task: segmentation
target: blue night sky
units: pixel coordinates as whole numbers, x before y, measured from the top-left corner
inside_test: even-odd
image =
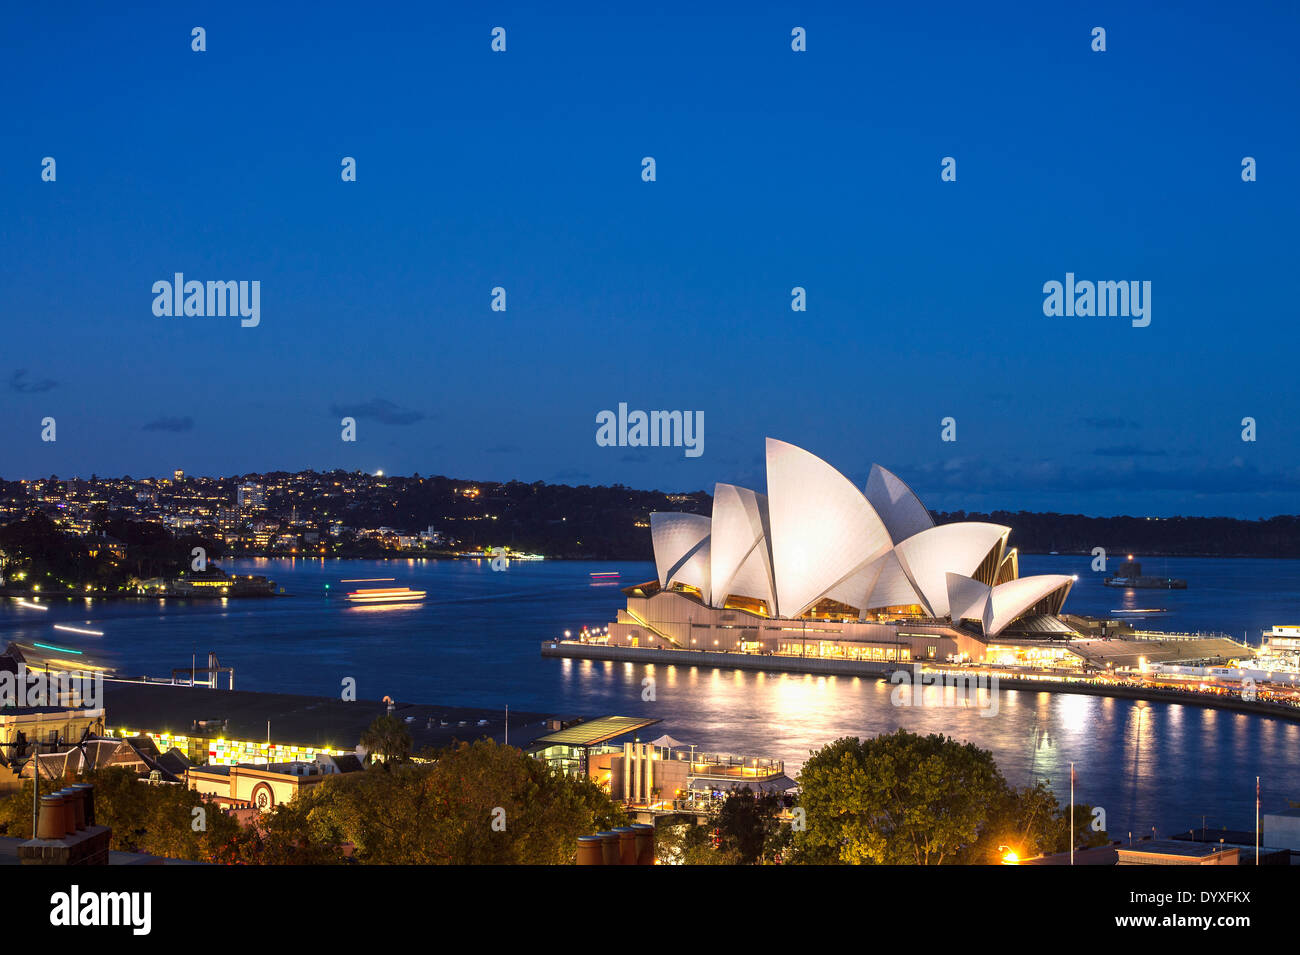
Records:
[[[77,5],[8,9],[0,38],[5,117],[0,156],[0,476],[220,474],[325,467],[690,490],[726,480],[761,487],[764,435],[799,443],[862,483],[875,460],[900,474],[932,508],[1257,516],[1299,511],[1296,291],[1300,165],[1295,4],[1169,4],[747,5],[705,16],[700,4],[666,4],[632,16],[599,4],[541,15],[522,6],[329,4]],[[192,279],[261,281],[261,325],[242,329],[237,318],[155,317],[151,286],[179,271]],[[1045,317],[1042,285],[1072,271],[1081,279],[1151,281],[1151,326],[1115,317]],[[597,447],[595,415],[618,407],[704,411],[704,450]],[[358,442],[340,441],[341,415],[358,418]],[[957,182],[940,182],[941,157],[957,158]],[[792,27],[807,28],[808,52],[790,51]],[[340,181],[341,157],[357,158],[357,182]],[[507,28],[507,53],[490,51],[492,27]],[[1241,181],[1242,157],[1258,159],[1258,182]],[[792,286],[807,288],[807,312],[790,310]],[[191,27],[207,29],[207,52],[191,52]],[[657,182],[641,181],[641,157],[656,157]],[[57,418],[57,442],[39,440],[44,416]],[[507,289],[507,312],[489,309],[492,287]],[[944,416],[957,419],[957,442],[939,440]],[[1107,29],[1107,52],[1090,50],[1092,27]],[[57,159],[57,182],[41,182],[43,156]],[[1240,440],[1244,416],[1258,420],[1258,441]]]

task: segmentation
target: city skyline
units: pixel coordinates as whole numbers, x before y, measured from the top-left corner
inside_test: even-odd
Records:
[[[575,489],[612,490],[621,488],[633,492],[685,499],[712,495],[707,487],[683,488],[641,487],[619,482],[604,484],[557,480],[549,481],[512,478],[496,480],[454,474],[414,473],[405,474],[334,467],[330,468],[277,469],[219,474],[193,474],[183,469],[173,469],[170,473],[152,475],[110,474],[54,474],[25,477],[0,476],[0,484],[44,485],[53,481],[62,484],[71,482],[108,484],[128,481],[134,484],[180,485],[182,480],[189,480],[191,487],[197,482],[220,484],[243,481],[264,481],[275,474],[297,479],[307,475],[323,477],[336,474],[380,480],[411,481],[430,479],[464,483],[468,486],[505,487],[512,485],[540,485]],[[933,513],[945,516],[962,513],[1017,513],[1050,516],[1099,518],[1132,518],[1153,520],[1192,519],[1218,519],[1246,522],[1295,517],[1297,512],[1262,513],[1259,517],[1237,517],[1225,514],[1174,513],[1157,515],[1118,510],[1112,513],[1089,512],[1082,510],[1043,510],[1014,506],[962,507],[958,499],[953,507],[934,508]],[[178,470],[185,475],[180,481],[173,477]],[[974,499],[980,496],[976,491],[966,495]]]

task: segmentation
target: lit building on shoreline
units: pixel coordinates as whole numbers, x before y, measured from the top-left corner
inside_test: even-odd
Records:
[[[625,589],[627,607],[607,629],[610,645],[827,657],[887,663],[920,660],[983,662],[994,639],[1031,640],[1074,633],[1058,617],[1074,579],[1065,575],[1020,576],[1017,551],[1006,547],[1011,528],[981,521],[935,525],[928,510],[902,480],[880,466],[873,466],[864,492],[823,460],[788,443],[767,439],[767,495],[729,484],[716,485],[711,516],[671,512],[650,515],[657,579]]]

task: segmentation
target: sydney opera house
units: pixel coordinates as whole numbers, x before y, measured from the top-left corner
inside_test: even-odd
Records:
[[[1009,526],[980,522],[934,523],[927,508],[900,478],[877,464],[862,490],[826,462],[798,447],[769,437],[766,443],[767,494],[729,484],[716,484],[711,516],[669,512],[650,515],[657,579],[625,589],[627,607],[608,628],[610,645],[787,654],[873,661],[946,660],[984,661],[995,644],[1043,645],[1047,637],[1073,635],[1059,616],[1074,578],[1060,575],[1020,576],[1016,549],[1008,548]]]

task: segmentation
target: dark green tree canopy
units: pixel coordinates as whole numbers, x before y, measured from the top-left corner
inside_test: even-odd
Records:
[[[989,752],[938,734],[923,736],[901,730],[870,739],[842,738],[814,753],[800,773],[800,806],[806,814],[804,830],[795,832],[795,860],[808,863],[909,864],[982,864],[996,861],[998,845],[1014,846],[1021,857],[1069,849],[1069,819],[1043,782],[1022,791],[1008,786]],[[1076,844],[1101,844],[1107,834],[1090,830],[1091,807],[1076,807]]]

